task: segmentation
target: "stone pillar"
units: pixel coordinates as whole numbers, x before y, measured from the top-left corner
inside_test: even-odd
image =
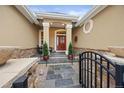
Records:
[[[48,45],[48,50],[49,48],[49,23],[47,22],[43,22],[43,43],[45,43],[45,41]]]
[[[67,24],[66,27],[66,53],[68,56],[68,47],[70,42],[72,42],[72,24]]]
[[[39,47],[41,47],[41,36],[42,30],[39,30]]]

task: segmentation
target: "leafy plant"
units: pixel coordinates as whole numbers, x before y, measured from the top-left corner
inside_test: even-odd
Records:
[[[68,55],[74,54],[73,53],[73,49],[71,41],[68,48]]]
[[[43,56],[48,56],[49,52],[48,50],[48,46],[46,42],[43,44]]]

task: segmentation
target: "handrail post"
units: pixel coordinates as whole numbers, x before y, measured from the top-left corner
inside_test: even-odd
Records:
[[[79,54],[79,82],[81,85],[81,54]]]
[[[124,86],[124,64],[116,64],[115,68],[115,72],[116,86],[114,87],[119,88],[123,88]]]

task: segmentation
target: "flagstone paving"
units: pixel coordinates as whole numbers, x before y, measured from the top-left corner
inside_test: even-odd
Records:
[[[39,75],[37,79],[36,86],[36,87],[41,88],[64,88],[79,87],[79,77],[78,77],[79,75],[78,70],[79,72],[78,67],[78,62],[73,64],[69,63],[65,63],[47,64],[49,65],[43,64],[39,64],[38,69]]]

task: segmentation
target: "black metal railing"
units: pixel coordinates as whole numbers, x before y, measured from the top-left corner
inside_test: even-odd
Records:
[[[89,51],[85,51],[87,52],[84,52],[80,54],[79,55],[79,83],[83,86],[81,87],[88,88],[98,88],[96,87],[100,88],[105,87],[103,88],[116,87],[124,87],[124,76],[123,78],[124,70],[124,64],[116,64],[107,58],[103,56],[103,55],[96,52]]]

